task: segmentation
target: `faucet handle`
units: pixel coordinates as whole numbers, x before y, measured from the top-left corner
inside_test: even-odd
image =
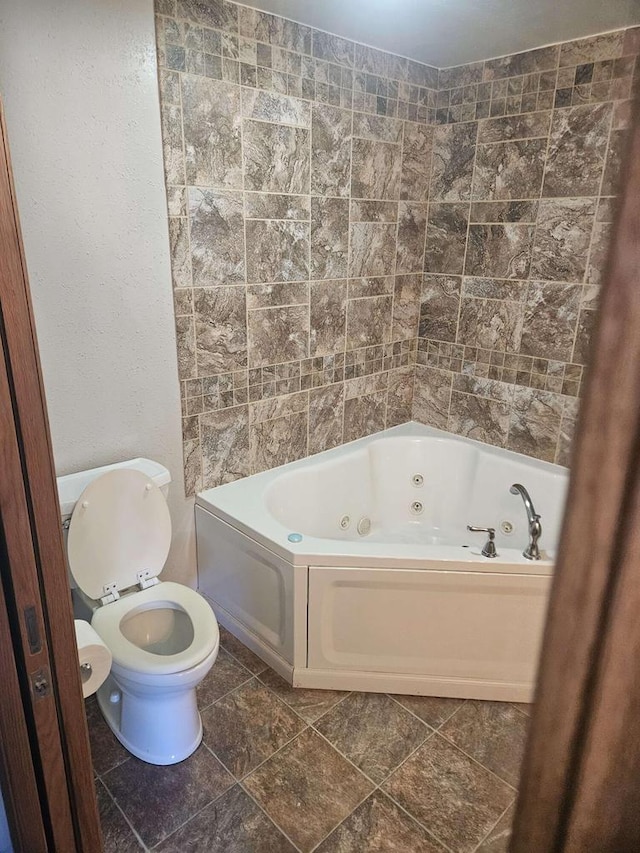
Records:
[[[481,552],[483,556],[490,558],[494,558],[498,556],[495,545],[495,528],[491,527],[482,527],[467,525],[467,530],[471,532],[486,532],[488,535],[488,539]]]

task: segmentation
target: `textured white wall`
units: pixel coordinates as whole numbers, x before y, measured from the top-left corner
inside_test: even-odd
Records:
[[[192,502],[184,499],[179,399],[155,58],[152,0],[0,0],[0,93],[4,101],[58,475],[138,455],[157,459],[170,469],[174,479],[170,496],[175,539],[164,577],[196,585]]]

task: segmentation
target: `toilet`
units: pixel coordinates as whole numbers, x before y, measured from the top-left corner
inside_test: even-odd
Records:
[[[202,739],[202,725],[196,702],[196,688],[216,661],[219,647],[219,630],[213,610],[197,592],[181,584],[159,580],[171,544],[171,521],[163,490],[170,480],[167,469],[148,460],[141,459],[58,478],[58,487],[66,536],[68,565],[72,580],[75,616],[88,619],[114,657],[110,674],[97,693],[97,702],[111,730],[130,753],[150,764],[169,765],[183,760],[196,750]]]

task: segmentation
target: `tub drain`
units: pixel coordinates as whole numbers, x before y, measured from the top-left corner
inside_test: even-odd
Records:
[[[410,504],[410,510],[413,514],[417,515],[422,513],[424,508],[422,502],[418,501],[415,501]]]

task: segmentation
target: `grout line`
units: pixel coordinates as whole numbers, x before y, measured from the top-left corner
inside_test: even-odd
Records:
[[[238,784],[241,789],[264,815],[267,819],[283,837],[287,839],[297,853],[303,853],[303,852],[274,820],[261,804],[245,786],[242,782],[238,782]]]
[[[263,812],[265,811],[246,788],[243,782],[265,764],[289,746],[309,728],[308,724],[305,724],[306,727],[302,729],[261,762],[241,776],[236,775],[232,770],[222,759],[214,749],[203,741],[202,743],[216,759],[232,778],[234,785],[239,785],[242,789],[256,804]],[[274,823],[281,832],[286,835],[273,820],[269,818],[272,823]],[[232,784],[226,791],[233,787]],[[266,687],[266,685],[261,686]]]
[[[232,658],[232,659],[250,674],[250,677],[254,677],[256,678],[261,674],[268,668],[268,664],[264,663],[265,670],[262,670],[258,673],[254,672],[247,667],[247,666],[242,663],[240,659],[234,656],[232,652],[228,650],[225,646],[221,646]],[[252,654],[256,654],[254,653],[252,652]],[[231,692],[233,691],[229,691],[227,692]],[[247,650],[251,651],[250,649]],[[257,654],[256,657],[258,657]],[[261,657],[260,660],[262,660]]]
[[[437,734],[450,745],[463,754],[476,765],[492,776],[501,783],[511,789],[515,793],[517,793],[517,788],[511,783],[507,781],[489,768],[484,765],[476,758],[462,748],[443,732],[440,730],[435,734]]]
[[[632,24],[592,34],[588,36],[540,45],[514,53],[509,53],[478,60],[472,60],[449,66],[436,66],[429,63],[399,54],[322,29],[316,26],[309,25],[280,14],[266,13],[274,17],[290,21],[310,31],[312,42],[314,32],[320,32],[332,36],[355,46],[359,45],[373,50],[383,55],[402,59],[433,71],[439,76],[439,72],[452,70],[472,65],[483,65],[483,75],[488,63],[517,56],[522,53],[529,53],[546,48],[557,47],[555,62],[555,66],[536,71],[510,75],[495,79],[502,81],[524,76],[528,73],[544,73],[562,67],[576,67],[573,65],[559,66],[560,48],[565,44],[586,39],[592,39],[625,31],[634,27]],[[433,91],[446,91],[453,88],[464,88],[460,86],[449,87],[439,86],[439,78],[435,87],[411,83],[410,81],[368,71],[363,68],[357,68],[355,64],[355,50],[353,64],[343,63],[317,56],[313,52],[313,44],[311,41],[311,53],[306,53],[288,48],[279,48],[292,53],[331,65],[350,70],[355,74],[368,74],[408,85],[413,85]],[[237,31],[220,29],[200,25],[207,29],[211,29],[249,41],[264,43],[259,39],[241,34],[239,26]],[[154,12],[155,16],[159,18],[169,18],[192,24],[191,19]],[[252,7],[230,0],[235,6],[249,9],[255,12],[263,12]],[[476,85],[494,82],[493,80],[486,81],[484,80],[476,81]],[[273,47],[280,47],[277,45],[269,45]]]
[[[509,810],[515,804],[515,799],[502,813],[498,819],[493,825],[489,831],[483,837],[478,844],[473,850],[472,853],[478,853],[478,852],[484,843],[486,841]]]
[[[447,845],[430,829],[410,812],[391,795],[386,791],[382,791],[380,792],[390,799],[392,803],[431,838],[448,853],[459,853],[459,851],[454,850]]]
[[[136,830],[133,824],[129,819],[121,807],[108,786],[104,781],[100,780],[101,783],[108,796],[115,806],[117,810],[123,818],[136,839],[145,852],[149,849]]]
[[[193,337],[193,366],[195,374],[193,378],[198,379],[197,337],[195,322],[195,291],[193,277],[190,206],[187,179],[187,164],[184,125],[183,90],[183,79],[182,72],[175,72],[177,76],[179,97],[177,106],[180,112],[180,126],[182,161],[182,173],[180,177],[184,178],[184,187],[182,191],[185,208],[189,277],[191,296],[191,312],[190,317],[191,333]],[[196,473],[195,491],[202,487],[204,482],[203,473],[204,468],[202,453],[202,430],[200,414],[197,414],[197,455],[198,469]],[[185,494],[188,490],[186,479],[186,459],[184,459],[184,422],[182,416],[182,407],[185,399],[184,388],[181,380],[179,380],[181,415],[181,438],[183,462],[182,471]],[[173,274],[174,256],[170,251],[170,263],[172,271],[172,296],[174,301]],[[168,188],[165,176],[165,194],[168,195]],[[160,97],[160,106],[162,112],[162,97]],[[176,339],[176,356],[178,351]],[[160,72],[157,77],[160,81]],[[174,321],[178,319],[175,315]]]
[[[429,220],[431,209],[431,182],[433,163],[433,149],[435,132],[433,128],[430,134],[429,166],[426,184],[425,213],[425,229],[422,256],[422,268],[419,274],[420,282],[418,296],[416,333],[414,337],[416,347],[412,373],[411,400],[411,418],[415,419],[415,390],[418,377],[418,344],[422,314],[422,302],[424,289],[425,269],[427,261],[427,247],[429,231]],[[407,130],[405,126],[403,133]]]
[[[399,87],[402,87],[400,95],[408,94],[407,98],[394,97],[388,100],[396,114],[392,115],[378,114],[373,105],[374,96],[370,93],[354,91],[353,78],[351,82],[351,87],[342,85],[346,80],[341,80],[337,83],[327,85],[345,93],[349,93],[349,102],[346,106],[341,99],[340,104],[330,105],[333,109],[348,109],[351,114],[352,135],[350,141],[351,150],[350,171],[350,179],[353,171],[353,144],[355,123],[359,118],[373,127],[375,122],[390,128],[396,127],[401,129],[401,140],[396,139],[393,144],[400,147],[400,158],[402,162],[406,129],[414,125],[421,127],[429,127],[436,128],[440,125],[435,114],[437,110],[437,93],[467,88],[466,85],[451,86],[451,80],[445,87],[444,80],[437,79],[435,87],[416,84],[412,84],[408,79],[400,80],[392,75],[390,63],[392,58],[398,56],[387,51],[380,51],[387,66],[376,71],[373,76],[388,83],[395,80]],[[323,104],[318,99],[319,92],[312,93],[313,97],[305,98],[297,94],[291,94],[289,89],[285,91],[278,91],[272,88],[263,88],[259,86],[247,86],[241,77],[230,79],[224,73],[220,81],[207,77],[198,69],[194,72],[196,76],[215,83],[220,82],[228,86],[237,86],[241,102],[240,117],[240,130],[241,152],[243,166],[241,170],[243,199],[244,202],[246,194],[244,163],[244,143],[242,135],[245,120],[264,122],[278,126],[304,127],[309,129],[310,144],[312,149],[312,131],[313,111]],[[540,92],[536,92],[537,97],[534,107],[526,112],[519,112],[506,111],[503,115],[489,116],[479,119],[474,116],[467,119],[463,109],[460,116],[465,115],[465,121],[448,121],[443,126],[451,124],[469,124],[474,123],[476,127],[476,137],[472,175],[472,194],[475,181],[478,147],[502,144],[504,145],[517,139],[502,139],[495,142],[479,142],[479,129],[490,123],[497,127],[496,122],[527,122],[527,116],[548,114],[552,116],[557,112],[562,114],[578,105],[573,103],[562,107],[556,107],[554,102],[541,107]],[[286,56],[291,55],[296,58],[300,57],[301,62],[312,63],[312,68],[307,70],[323,69],[343,73],[346,67],[354,75],[361,75],[369,73],[358,67],[353,59],[343,64],[338,57],[315,56],[313,50],[313,37],[318,28],[308,27],[308,31],[312,41],[309,54],[304,54],[295,49],[281,48],[276,45],[270,45],[275,49],[281,49]],[[263,97],[261,93],[283,104],[287,104],[309,114],[309,121],[292,118],[291,112],[284,117],[284,121],[275,122],[270,119],[260,115],[254,116],[248,114],[250,111],[245,104],[247,98]],[[522,80],[530,75],[523,73],[510,73],[494,80],[484,81],[491,60],[484,60],[477,63],[470,63],[481,68],[481,79],[475,81],[467,86],[491,85],[491,92],[488,100],[491,104],[496,94],[500,96],[501,92],[493,93],[493,86],[497,83],[501,89],[505,89],[505,96],[508,101],[508,94],[509,80]],[[156,14],[156,44],[159,49],[162,42],[162,50],[172,47],[183,49],[188,60],[191,58],[191,49],[185,44],[179,45],[180,39],[170,39],[168,43],[164,37],[165,22],[172,20],[187,21],[177,16]],[[165,73],[174,76],[179,82],[180,94],[176,99],[180,102],[175,105],[180,111],[182,158],[186,161],[182,91],[183,78],[188,74],[192,74],[187,67],[181,69],[166,67],[166,56],[162,66],[158,65],[159,74]],[[198,424],[198,444],[199,478],[202,482],[203,462],[202,439],[202,416],[212,412],[223,411],[242,404],[234,401],[231,406],[219,406],[214,409],[208,409],[206,413],[199,411],[196,402],[187,411],[193,412]],[[419,340],[419,316],[421,304],[421,293],[418,308],[418,335],[411,339],[415,344],[415,353],[413,357],[411,348],[406,353],[407,364],[411,369],[411,405],[413,414],[416,384],[418,373],[417,367],[421,365],[417,348],[417,344]],[[205,27],[206,31],[219,33],[222,38],[230,36],[231,41],[240,40],[246,40],[253,48],[259,43],[259,39],[253,38],[255,32],[248,36],[240,35],[239,26],[236,33],[223,29]],[[544,90],[546,100],[553,98],[553,92],[557,91],[561,51],[559,46],[554,55],[554,66],[535,73],[548,75],[555,72],[555,85],[553,89]],[[386,379],[385,409],[384,414],[386,424],[389,416],[389,388],[390,378],[395,369],[392,357],[389,367],[385,370],[377,371],[380,375],[384,375]],[[629,98],[615,98],[616,91],[612,87],[614,81],[605,81],[610,83],[607,97],[603,100],[590,101],[590,106],[609,103],[614,105],[618,102],[622,103],[629,100]],[[380,144],[391,144],[390,140],[384,138],[384,134],[369,134],[365,133],[360,134],[365,139],[374,139]],[[397,272],[397,259],[398,237],[400,229],[400,220],[396,216],[396,238],[395,242],[394,279]],[[447,419],[449,423],[451,416],[451,406],[453,398],[453,388],[451,382],[448,389],[447,412]],[[307,396],[307,456],[309,451],[309,389],[301,389]],[[187,242],[191,247],[191,219],[187,208],[186,214]],[[190,334],[195,338],[195,312],[192,305],[190,317]],[[247,217],[243,215],[245,269],[247,261],[246,230]],[[467,224],[467,235],[465,243],[465,256],[463,264],[466,263],[466,257],[469,246],[469,237],[471,221],[471,216]],[[393,328],[394,314],[396,307],[395,289],[391,296],[391,323]],[[268,191],[263,191],[264,195],[293,196],[305,199],[305,195],[288,193],[272,193]],[[224,51],[220,50],[220,61],[223,65],[226,60],[239,68],[239,59],[233,60],[223,56]],[[350,243],[350,236],[352,221],[350,209],[349,214],[349,242],[347,254],[349,264],[352,251]],[[181,400],[181,405],[184,405],[186,399],[185,380],[180,382]],[[292,391],[283,391],[273,397],[263,397],[261,392],[261,399],[274,399],[287,396]],[[458,316],[456,332],[456,338],[459,333],[459,326],[462,308],[462,298],[458,306]],[[468,204],[472,205],[477,201],[487,204],[498,204],[501,200],[496,201],[486,200],[476,200],[472,198]],[[345,413],[343,405],[342,414],[342,441],[344,444],[345,430]],[[411,96],[407,90],[417,88],[417,99],[413,102],[409,100]],[[554,459],[557,455],[562,431],[557,432]],[[533,240],[532,247],[535,246],[536,235],[539,219],[539,214],[533,228]],[[548,154],[551,136],[551,122],[546,136]],[[511,427],[511,417],[514,413],[510,412],[506,440],[507,446]],[[248,323],[250,311],[246,303],[245,320],[248,336]],[[351,52],[354,56],[354,47],[357,43],[349,39],[344,39],[350,46]],[[522,139],[542,139],[546,137],[535,134],[534,136],[524,135]],[[262,306],[253,310],[266,310],[270,308],[284,307],[280,305]],[[248,65],[257,70],[257,57],[254,61],[250,56]],[[356,95],[362,96],[362,101],[354,109],[354,99]],[[622,27],[610,32],[623,34],[630,28]],[[431,198],[426,202],[427,218],[431,209],[430,205],[434,203]],[[297,305],[307,305],[307,309],[310,315],[311,304],[310,300],[306,303],[286,303]],[[197,345],[193,357],[196,368],[196,375],[198,371]],[[398,200],[381,199],[378,203],[393,203],[397,205]],[[592,229],[589,251],[589,255],[593,248],[594,233]],[[195,46],[194,52],[202,58],[204,51]],[[415,107],[416,113],[413,118],[409,115],[409,106]],[[570,71],[566,70],[576,67],[572,64],[560,69],[570,75]],[[434,160],[432,156],[430,179],[430,185],[433,181],[433,164]],[[333,384],[339,383],[328,382],[321,385],[312,387],[328,387]],[[192,299],[195,294],[192,279],[190,284]],[[246,292],[249,282],[243,282],[238,285],[244,287]],[[577,336],[577,323],[574,332],[574,349]],[[529,200],[535,203],[540,203],[540,197]],[[611,126],[606,146],[610,146]],[[429,229],[425,227],[425,246]],[[447,110],[459,105],[449,103]],[[602,181],[604,174],[604,165],[601,179],[600,194],[602,190]],[[440,76],[440,71],[433,66],[433,71]],[[293,74],[292,77],[303,79],[302,75]],[[187,189],[186,183],[182,191],[186,197]],[[349,197],[350,207],[352,202],[349,185]],[[562,395],[562,389],[552,392]],[[572,40],[558,44],[571,44]],[[384,347],[389,345],[385,343],[376,345]],[[310,240],[309,249],[310,257],[312,253]],[[310,316],[307,325],[310,333]],[[614,78],[624,81],[626,77]],[[621,48],[618,52],[626,56]],[[509,58],[519,54],[508,54]],[[505,200],[506,204],[516,200]],[[345,344],[344,353],[349,352]],[[454,120],[454,115],[450,114],[449,118]],[[260,383],[264,391],[265,383]],[[508,68],[509,73],[516,69]],[[620,88],[619,94],[625,94]],[[423,277],[425,275],[423,261]],[[466,106],[461,102],[460,107]],[[237,396],[242,399],[240,392]],[[408,71],[404,76],[408,78]],[[615,106],[612,110],[612,122],[613,114]],[[592,197],[598,199],[600,195]],[[513,105],[518,107],[514,100]],[[303,222],[311,220],[302,219]],[[585,285],[583,281],[583,294]],[[469,63],[464,63],[462,68]],[[435,129],[431,133],[436,134]],[[368,376],[374,374],[362,374]],[[342,379],[342,383],[348,380]],[[286,388],[286,384],[280,386]],[[273,382],[279,381],[274,378]],[[529,275],[527,281],[531,280]],[[400,105],[404,107],[400,110]],[[247,345],[247,355],[249,350]],[[185,417],[190,416],[185,413]],[[184,178],[186,182],[186,173]],[[382,358],[384,363],[384,354]],[[598,37],[597,33],[594,38]],[[248,403],[248,399],[244,404]]]
[[[467,225],[464,251],[463,255],[458,306],[458,312],[456,322],[455,344],[460,345],[459,339],[460,335],[460,323],[462,314],[463,300],[463,283],[466,270],[467,257],[469,249],[470,239],[472,200],[476,169],[479,128],[479,123],[477,120],[475,123],[473,162],[469,187],[469,196],[467,212]],[[453,374],[450,381],[447,411],[447,418],[446,429],[451,432],[451,419],[452,417],[451,408],[453,400]]]
[[[364,770],[357,765],[318,729],[316,726],[321,720],[332,712],[354,692],[352,691],[348,692],[318,718],[311,723],[306,720],[291,706],[267,685],[265,685],[270,692],[281,702],[285,703],[289,709],[301,719],[306,724],[306,728],[301,731],[290,741],[270,756],[260,765],[243,777],[243,781],[256,770],[272,758],[279,752],[303,734],[304,731],[311,730],[321,737],[326,743],[356,770],[360,774],[371,783],[374,787],[329,833],[320,840],[313,850],[323,843],[332,832],[353,814],[354,811],[374,793],[379,790],[384,783],[397,771],[402,764],[424,745],[425,742],[435,733],[433,728],[417,717],[415,718],[426,728],[426,736],[403,760],[398,766],[392,769],[380,783],[376,783],[372,778],[368,776]],[[396,803],[412,820],[426,830],[410,813]],[[427,830],[431,836],[435,838],[432,833]],[[387,693],[382,695],[386,695],[394,701]],[[403,705],[403,710],[408,711]],[[409,711],[412,716],[416,716]]]
[[[310,219],[309,220],[308,261],[307,286],[308,299],[307,304],[307,341],[306,350],[307,358],[311,358],[311,347],[312,329],[311,318],[312,282],[313,252],[314,228],[314,202],[311,194],[313,163],[313,129],[314,103],[312,102],[310,108],[310,113],[308,149],[308,186]],[[309,457],[310,445],[310,424],[311,388],[305,390],[306,398],[306,404],[305,409],[306,415],[305,457]]]
[[[216,697],[216,699],[206,705],[198,705],[198,711],[202,712],[207,710],[215,704],[226,697],[231,693],[243,686],[244,686],[253,678],[258,676],[250,674],[242,682],[236,685],[232,688],[228,690],[224,693]]]
[[[381,785],[383,785],[415,754],[428,740],[439,735],[444,740],[460,752],[486,772],[488,772],[503,784],[507,784],[499,777],[483,765],[478,762],[446,738],[438,730],[432,732],[432,734],[397,767],[384,781]],[[415,816],[399,803],[389,791],[382,790],[391,800],[443,846],[448,850],[451,850],[440,837],[431,830]],[[503,812],[490,830],[490,833],[505,813]],[[505,812],[510,808],[514,801],[513,799],[504,811]],[[517,790],[513,791],[517,796]],[[480,843],[485,839],[483,838]],[[455,853],[455,851],[450,852]]]
[[[386,694],[403,709],[425,725],[434,732],[436,732],[458,712],[467,701],[464,699],[456,700],[452,697],[453,701],[459,701],[460,705],[454,709],[436,726],[426,722],[422,718],[409,708],[407,707],[396,697],[403,694]],[[446,697],[436,697],[420,696],[416,698],[448,698]],[[415,696],[412,694],[406,694],[410,696]]]
[[[351,281],[353,247],[352,234],[352,222],[351,218],[352,202],[353,158],[353,144],[355,128],[355,111],[352,109],[350,118],[349,159],[347,197],[348,201],[347,226],[347,282]],[[346,369],[346,355],[349,337],[349,306],[350,288],[348,283],[344,308],[345,312],[344,339],[344,354],[345,362],[343,366],[342,419],[340,442],[345,444],[345,428],[347,403],[345,379]]]
[[[398,766],[381,782],[377,789],[391,800],[396,806],[431,837],[439,843],[449,853],[456,853],[447,845],[430,829],[404,806],[387,790],[382,787],[389,781],[391,777],[401,769],[437,732],[432,729],[428,735],[422,743],[408,754]]]
[[[233,782],[221,793],[218,796],[214,797],[202,807],[198,809],[167,835],[161,839],[150,849],[155,850],[171,838],[179,831],[204,811],[219,800],[226,794],[231,791],[234,786],[238,784],[232,775]],[[202,741],[202,746],[205,748],[219,761],[219,760],[206,745]]]
[[[317,733],[335,751],[370,782],[374,787],[353,810],[316,845],[313,850],[320,846],[335,829],[348,819],[359,806],[375,792],[379,791],[390,798],[396,805],[433,838],[449,850],[446,845],[413,815],[402,806],[386,791],[381,788],[434,734],[440,733],[440,728],[454,716],[465,705],[467,700],[460,700],[460,705],[454,710],[436,727],[431,726],[389,694],[383,694],[393,701],[423,725],[426,731],[426,736],[404,759],[387,774],[381,782],[377,783],[361,768],[357,765],[316,727],[321,720],[330,714],[354,692],[352,691],[342,698],[311,724],[301,717],[302,721],[307,723],[307,728]],[[441,735],[448,743],[461,752],[475,764],[509,787],[513,787],[463,750],[443,735]],[[297,713],[286,701],[277,695],[275,691],[271,691],[292,710]],[[304,732],[300,732],[295,738],[299,736]]]
[[[538,233],[538,224],[540,220],[540,211],[541,203],[544,197],[544,184],[547,170],[554,115],[555,93],[554,88],[554,101],[550,108],[550,118],[546,138],[546,145],[542,162],[542,172],[536,218],[532,231],[530,246],[529,267],[522,306],[522,317],[523,325],[518,346],[518,355],[522,347],[522,336],[524,332],[524,324],[532,279],[532,269]],[[512,402],[509,406],[509,416],[504,446],[508,448],[510,441],[514,410]],[[560,51],[558,49],[555,68],[557,78]],[[556,446],[558,440],[556,436]]]

